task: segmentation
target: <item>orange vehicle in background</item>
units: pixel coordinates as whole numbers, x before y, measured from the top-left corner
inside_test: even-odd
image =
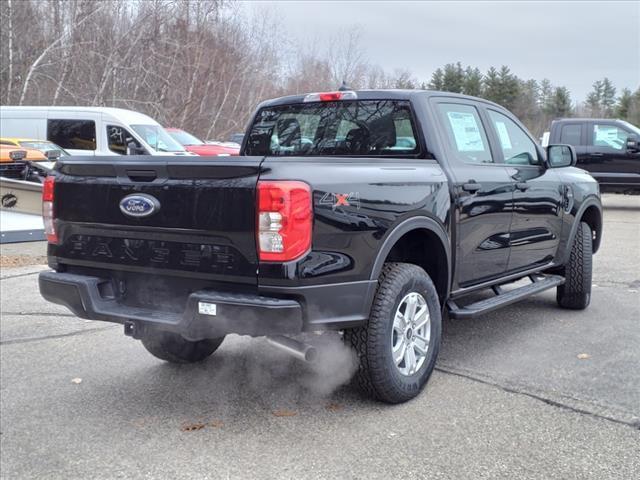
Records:
[[[50,160],[45,154],[40,151],[35,149],[18,147],[6,145],[0,145],[0,177],[25,180],[29,180],[31,167],[30,169],[31,162],[50,162]]]

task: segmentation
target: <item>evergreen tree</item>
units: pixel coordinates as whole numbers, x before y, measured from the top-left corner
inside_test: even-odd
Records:
[[[464,94],[475,96],[479,97],[482,96],[482,75],[479,69],[475,68],[467,67],[464,72],[463,86],[462,90]]]
[[[572,112],[572,107],[570,95],[569,90],[565,87],[557,87],[554,91],[552,99],[551,106],[552,113],[554,117],[567,117],[571,116]]]
[[[593,83],[593,90],[588,94],[585,102],[590,115],[594,117],[598,117],[601,116],[602,109],[603,87],[602,81],[597,81]]]
[[[553,87],[551,83],[548,79],[543,79],[540,84],[539,95],[539,105],[543,113],[549,113],[550,109],[551,102],[553,94]]]
[[[434,90],[443,90],[443,78],[444,74],[441,68],[438,68],[437,70],[433,72],[431,79],[431,80],[428,85],[428,88]]]
[[[462,93],[463,89],[464,75],[464,71],[462,67],[460,62],[454,64],[453,63],[445,65],[444,69],[442,89],[444,91],[456,93]]]
[[[628,119],[629,113],[633,98],[631,90],[627,88],[624,88],[621,93],[620,97],[618,98],[618,102],[616,106],[616,112],[615,117],[622,119]]]
[[[493,67],[490,68],[484,78],[484,97],[501,105],[510,110],[513,110],[520,92],[520,81],[516,76],[512,74],[507,66],[502,66],[499,72]]]
[[[565,87],[554,87],[548,78],[538,82],[533,79],[523,80],[514,75],[506,65],[498,69],[490,67],[484,76],[479,69],[471,66],[464,66],[459,62],[447,64],[433,72],[428,85],[422,84],[423,88],[427,86],[431,89],[460,93],[480,97],[497,103],[514,112],[534,135],[539,136],[548,129],[553,118],[589,115],[596,117],[617,117],[625,119],[636,125],[640,124],[640,88],[633,92],[626,88],[620,92],[620,96],[616,98],[616,89],[611,81],[606,77],[593,83],[593,88],[584,102],[574,108],[569,90]]]
[[[499,75],[497,71],[494,67],[490,67],[484,77],[483,96],[488,100],[500,103],[501,98],[500,94],[501,92],[501,88]]]
[[[512,74],[507,66],[502,66],[499,74],[500,88],[500,95],[501,101],[499,103],[506,108],[510,110],[514,110],[520,91],[520,81],[516,76]]]
[[[541,112],[539,106],[539,86],[536,80],[531,79],[527,81],[519,81],[519,88],[520,94],[517,98],[515,103],[513,113],[530,128],[535,135],[539,136],[544,130],[545,126],[541,125]]]
[[[614,113],[614,109],[616,101],[616,89],[608,78],[605,77],[602,82],[602,96],[601,101],[602,113],[607,117],[612,117]]]
[[[629,111],[627,115],[627,120],[636,126],[640,127],[640,87],[632,94],[631,101],[629,107]]]

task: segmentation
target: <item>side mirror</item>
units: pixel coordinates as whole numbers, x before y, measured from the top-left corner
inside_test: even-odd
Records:
[[[547,148],[547,155],[548,163],[550,168],[557,168],[573,166],[577,165],[577,156],[574,147],[570,145],[563,145],[559,144],[557,145],[549,145]]]
[[[61,151],[57,149],[53,149],[55,150],[48,150],[45,155],[49,161],[54,161],[58,160],[61,155]]]
[[[632,153],[637,152],[639,148],[638,145],[638,139],[637,135],[633,134],[631,134],[627,137],[626,144],[626,150]]]
[[[127,145],[127,155],[144,155],[148,152],[142,147],[138,145],[134,141],[130,141]]]

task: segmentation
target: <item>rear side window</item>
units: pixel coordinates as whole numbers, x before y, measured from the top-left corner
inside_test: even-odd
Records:
[[[475,107],[468,105],[439,103],[438,108],[447,136],[450,148],[457,155],[458,159],[466,163],[493,163],[494,161],[491,154],[486,134],[478,113]]]
[[[257,118],[251,128],[246,146],[246,155],[273,156],[401,156],[406,155],[413,156],[419,152],[409,101],[373,100],[364,101],[305,103],[265,108],[258,112]]]
[[[567,144],[575,146],[581,145],[581,124],[567,124],[561,126],[560,144]]]
[[[65,149],[92,150],[96,150],[96,133],[95,122],[90,120],[63,120],[49,119],[47,125],[47,139]]]

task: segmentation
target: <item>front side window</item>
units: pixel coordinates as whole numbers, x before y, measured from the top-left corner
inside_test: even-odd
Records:
[[[47,139],[65,149],[90,150],[96,150],[96,133],[95,122],[90,120],[49,119],[47,123]]]
[[[246,155],[275,156],[404,156],[414,156],[419,153],[414,126],[408,101],[375,100],[305,103],[263,108],[259,113],[250,130],[246,148]]]
[[[130,132],[121,126],[107,125],[106,128],[109,151],[122,155],[130,154],[129,149],[132,146],[138,149],[142,148],[140,144]]]
[[[169,135],[161,126],[151,125],[131,125],[131,128],[153,149],[158,152],[185,152],[184,148]]]
[[[581,124],[566,124],[561,126],[560,144],[567,144],[575,146],[581,145]]]
[[[488,110],[489,116],[497,135],[500,147],[504,157],[505,164],[516,165],[540,165],[536,145],[524,131],[512,120],[506,116],[493,110]]]
[[[592,136],[594,146],[607,147],[620,151],[624,149],[626,146],[627,137],[630,136],[628,132],[614,125],[610,125],[594,124]]]
[[[494,163],[485,131],[476,108],[469,105],[439,103],[438,107],[445,129],[450,148],[458,159],[466,163]]]

